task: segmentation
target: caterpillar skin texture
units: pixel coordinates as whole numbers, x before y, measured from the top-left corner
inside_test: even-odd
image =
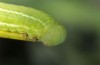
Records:
[[[56,22],[50,17],[46,14],[41,11],[35,10],[37,9],[22,6],[10,4],[2,3],[0,3],[0,37],[8,38],[13,39],[23,40],[28,41],[32,41],[36,39],[37,39],[42,42],[46,45],[49,46],[53,46],[61,43],[65,40],[66,36],[66,31],[64,27]]]

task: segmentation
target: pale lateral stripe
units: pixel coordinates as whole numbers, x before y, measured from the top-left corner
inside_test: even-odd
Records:
[[[0,11],[11,13],[17,14],[22,16],[25,17],[38,21],[44,25],[46,25],[44,22],[39,19],[36,18],[32,16],[30,16],[21,12],[14,11],[1,8],[0,7]]]
[[[4,26],[13,27],[22,27],[28,29],[30,29],[28,27],[24,26],[23,26],[12,24],[5,23],[0,21],[0,26]]]
[[[25,26],[17,25],[9,23],[11,24],[7,23],[5,23],[1,21],[0,22],[0,26],[5,26],[18,28],[22,27],[28,30],[30,29],[31,31],[31,29]],[[34,29],[34,33],[35,31],[37,34],[37,30]]]

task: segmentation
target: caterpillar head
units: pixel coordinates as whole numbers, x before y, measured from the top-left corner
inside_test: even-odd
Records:
[[[60,44],[65,40],[66,36],[66,31],[64,27],[56,23],[54,24],[48,24],[46,28],[47,30],[41,38],[42,42],[46,45],[49,46],[54,46]]]

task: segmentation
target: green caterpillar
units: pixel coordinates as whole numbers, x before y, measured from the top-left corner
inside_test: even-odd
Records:
[[[66,36],[66,31],[64,27],[56,22],[50,17],[46,14],[41,11],[37,10],[36,9],[22,6],[10,4],[2,3],[0,3],[0,37],[14,39],[29,41],[38,40],[42,42],[46,45],[49,46],[53,46],[61,43],[65,40]]]

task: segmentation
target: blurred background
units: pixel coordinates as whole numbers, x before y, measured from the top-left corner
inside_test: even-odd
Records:
[[[100,1],[98,0],[0,0],[0,2],[12,3],[13,4],[21,5],[38,9],[39,10],[43,11],[51,16],[56,21],[62,24],[66,28],[67,32],[67,37],[65,41],[60,45],[52,47],[47,47],[42,44],[43,43],[37,42],[33,42],[35,43],[30,42],[26,42],[22,41],[7,39],[0,39],[0,64],[3,65],[100,65],[100,17]]]

